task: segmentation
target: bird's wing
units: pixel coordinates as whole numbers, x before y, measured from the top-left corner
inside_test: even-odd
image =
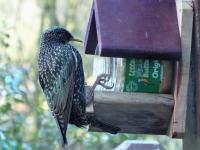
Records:
[[[52,53],[52,56],[48,56],[48,58],[46,61],[46,65],[47,69],[46,69],[45,73],[39,73],[39,80],[44,92],[48,102],[48,104],[55,118],[59,128],[63,137],[64,142],[64,144],[66,140],[65,136],[67,128],[67,125],[69,121],[72,104],[73,97],[74,83],[75,68],[76,64],[75,59],[70,51],[66,52],[63,55],[61,48],[68,48],[66,47],[58,47],[58,51],[57,53]],[[46,84],[47,86],[44,85]],[[56,48],[55,51],[56,52]]]
[[[55,119],[60,132],[62,142],[62,146],[68,145],[67,144],[66,133],[70,117],[71,113],[72,104],[74,87],[74,82],[73,84],[74,78],[74,73],[72,72],[68,79],[67,79],[64,81],[60,81],[64,79],[64,78],[59,80],[58,83],[59,88],[57,92],[55,92],[49,100],[48,104],[53,112],[54,116]],[[65,83],[60,83],[63,82]]]
[[[53,90],[48,94],[46,94],[50,96],[47,98],[49,106],[50,106],[51,110],[52,111],[54,115],[59,115],[63,114],[65,109],[71,109],[71,103],[73,98],[74,80],[74,71],[72,70],[71,74],[68,76],[64,73],[59,76],[55,82],[53,86]],[[64,67],[63,71],[65,72],[70,71],[66,68],[68,67]],[[49,92],[48,89],[47,92]]]
[[[49,88],[44,89],[44,92],[47,97],[48,102],[50,107],[54,114],[59,114],[63,113],[63,112],[71,102],[72,100],[74,82],[75,66],[75,61],[72,52],[63,50],[60,49],[66,49],[69,47],[61,47],[61,46],[56,48],[55,52],[58,48],[58,54],[54,53],[50,57],[47,61],[47,65],[49,73],[47,74],[46,75],[48,79]],[[60,50],[61,52],[65,51],[65,53],[59,53]]]

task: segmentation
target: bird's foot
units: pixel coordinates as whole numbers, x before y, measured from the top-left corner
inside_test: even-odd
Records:
[[[114,86],[114,82],[111,86],[107,85],[106,86],[107,81],[108,83],[111,77],[111,75],[109,74],[102,73],[104,74],[99,75],[96,80],[93,86],[93,88],[94,90],[96,86],[99,85],[105,88],[106,89],[112,89]]]
[[[104,74],[99,74],[101,75],[97,76],[97,78],[94,84],[92,85],[94,86],[88,87],[90,86],[86,86],[85,85],[86,89],[87,105],[92,103],[93,102],[94,92],[94,91],[96,87],[97,86],[99,85],[105,88],[106,89],[112,89],[114,87],[114,83],[111,85],[106,85],[106,84],[110,79],[111,75],[109,74],[102,73]]]

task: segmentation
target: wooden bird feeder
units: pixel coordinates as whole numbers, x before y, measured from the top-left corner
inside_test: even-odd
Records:
[[[190,62],[191,43],[192,23],[192,9],[188,3],[182,1],[168,0],[125,0],[94,0],[92,7],[86,34],[84,43],[85,49],[85,53],[92,55],[97,54],[102,57],[123,58],[134,58],[156,60],[164,60],[172,63],[174,68],[173,80],[164,82],[170,82],[173,86],[172,90],[169,94],[128,92],[114,91],[96,91],[94,95],[94,101],[92,106],[87,108],[87,112],[95,115],[98,119],[109,123],[121,128],[120,132],[123,133],[150,134],[157,134],[168,135],[180,138],[185,134],[185,125],[187,105],[187,97]],[[102,130],[90,125],[90,131],[100,131]]]

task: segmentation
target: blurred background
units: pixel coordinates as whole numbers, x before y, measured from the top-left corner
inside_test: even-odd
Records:
[[[92,1],[93,0],[5,0],[0,0],[0,68],[0,150],[43,150],[41,149],[55,150],[60,149],[58,142],[58,135],[56,125],[53,118],[49,112],[44,96],[38,83],[37,70],[37,57],[40,35],[43,30],[50,26],[57,25],[65,27],[75,35],[73,36],[83,39],[86,28]],[[86,129],[79,129],[74,126],[69,126],[68,134],[68,138],[71,149],[78,150],[109,150],[114,148],[125,140],[158,140],[166,150],[178,150],[182,149],[182,141],[171,139],[166,136],[140,135],[120,134],[116,135],[112,135],[104,133],[88,133]],[[83,60],[86,80],[90,83],[92,83],[92,64],[93,60],[92,56],[88,56],[84,55],[83,48],[81,44],[75,45],[79,50],[83,57]]]

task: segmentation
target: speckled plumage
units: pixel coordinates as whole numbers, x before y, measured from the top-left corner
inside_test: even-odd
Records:
[[[66,136],[65,138],[68,122],[76,125],[80,127],[87,123],[85,113],[85,108],[86,102],[85,104],[84,90],[85,92],[84,85],[84,74],[82,66],[82,62],[81,57],[79,53],[73,46],[68,43],[72,37],[72,36],[68,31],[63,28],[58,27],[54,27],[45,31],[42,35],[41,40],[39,55],[38,63],[39,69],[39,81],[42,88],[47,99],[48,104],[56,121],[61,133],[63,140],[63,145],[67,144]]]
[[[75,77],[74,92],[73,96],[72,109],[70,118],[69,123],[73,124],[79,127],[83,127],[83,126],[88,124],[88,119],[85,112],[86,104],[85,87],[84,73],[82,65],[82,60],[81,56],[77,50],[75,49],[73,49],[74,54],[76,55],[77,61],[77,69],[75,71]]]
[[[63,146],[67,145],[66,135],[68,123],[74,124],[79,127],[82,127],[86,125],[91,124],[100,128],[107,132],[113,133],[117,133],[120,129],[106,123],[103,123],[94,116],[86,116],[86,101],[91,101],[95,86],[100,85],[106,88],[113,88],[105,85],[106,81],[107,83],[106,77],[109,76],[104,74],[98,77],[95,83],[89,93],[92,95],[87,95],[85,87],[84,74],[81,55],[79,53],[73,46],[68,43],[71,40],[73,40],[73,37],[66,29],[58,27],[54,27],[49,29],[48,29],[42,34],[41,39],[38,62],[39,70],[39,81],[47,100],[50,109],[55,119],[62,137],[62,144]]]

